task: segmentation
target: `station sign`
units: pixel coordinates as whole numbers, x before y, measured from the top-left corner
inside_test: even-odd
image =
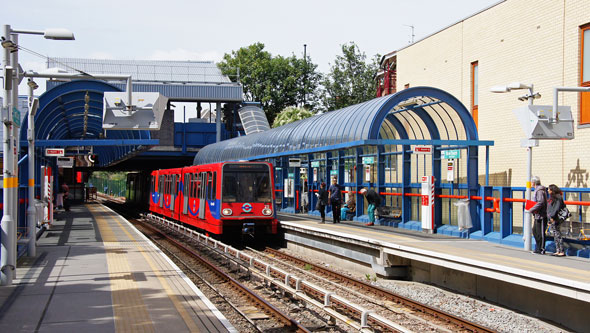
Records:
[[[301,167],[301,159],[297,158],[290,158],[289,161],[289,167]]]
[[[433,150],[433,146],[429,145],[415,145],[413,148],[413,153],[416,154],[432,154]]]
[[[293,178],[291,179],[295,178],[295,174],[293,173],[288,173],[288,178]]]
[[[46,148],[45,151],[45,156],[50,157],[63,157],[65,154],[65,149],[63,148]]]
[[[330,173],[331,176],[338,176],[338,170],[331,170]]]
[[[461,150],[457,149],[458,150],[442,150],[441,153],[441,158],[444,159],[460,159],[461,157]]]
[[[362,164],[368,165],[373,164],[374,164],[374,157],[372,156],[370,157],[362,157]]]
[[[312,161],[311,163],[311,167],[314,168],[319,168],[320,166],[320,162],[318,161]]]
[[[21,115],[19,110],[15,107],[13,107],[12,117],[13,122],[16,127],[20,127],[21,125]]]

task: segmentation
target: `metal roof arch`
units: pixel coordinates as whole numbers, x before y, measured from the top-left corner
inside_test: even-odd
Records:
[[[475,143],[478,139],[477,127],[470,113],[460,101],[450,94],[437,88],[427,87],[415,87],[403,90],[394,94],[377,98],[358,104],[305,119],[263,132],[232,139],[209,145],[201,149],[194,159],[194,164],[199,164],[230,160],[267,158],[279,154],[283,155],[289,152],[311,152],[320,150],[341,149],[343,144],[368,140],[393,139],[381,137],[381,130],[385,122],[389,123],[395,130],[399,139],[414,140],[466,140]],[[447,121],[453,122],[453,127],[447,127]]]

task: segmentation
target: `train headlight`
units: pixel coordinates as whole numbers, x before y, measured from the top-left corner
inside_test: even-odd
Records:
[[[269,208],[265,208],[262,210],[262,214],[268,216],[272,214],[272,210]]]
[[[226,208],[222,210],[222,214],[225,216],[229,216],[233,214],[231,213],[233,213],[231,209],[227,208]]]

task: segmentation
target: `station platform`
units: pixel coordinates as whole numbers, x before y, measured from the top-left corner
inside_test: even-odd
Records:
[[[189,279],[181,272],[179,268],[129,222],[108,208],[99,204],[72,206],[70,211],[57,214],[55,224],[38,239],[37,257],[33,258],[20,258],[13,286],[0,287],[0,332],[66,332],[70,331],[87,332],[187,332],[233,332],[237,331]]]
[[[466,239],[384,226],[366,226],[362,223],[348,221],[338,224],[327,222],[321,225],[315,217],[299,214],[280,214],[279,219],[287,244],[297,251],[308,251],[312,249],[320,254],[324,253],[363,264],[375,273],[387,276],[389,272],[393,277],[432,284],[482,298],[533,315],[548,319],[574,329],[583,331],[590,327],[590,319],[587,315],[590,311],[590,259],[579,257],[558,257],[534,254],[523,249],[481,240]],[[343,262],[332,262],[339,265]]]

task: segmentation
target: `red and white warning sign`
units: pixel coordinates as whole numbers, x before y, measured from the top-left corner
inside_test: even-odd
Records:
[[[65,149],[63,148],[46,148],[45,151],[45,156],[51,157],[49,156],[56,157],[63,157],[65,154]]]
[[[429,145],[415,145],[413,148],[413,153],[416,154],[432,154],[433,150],[433,146]]]

